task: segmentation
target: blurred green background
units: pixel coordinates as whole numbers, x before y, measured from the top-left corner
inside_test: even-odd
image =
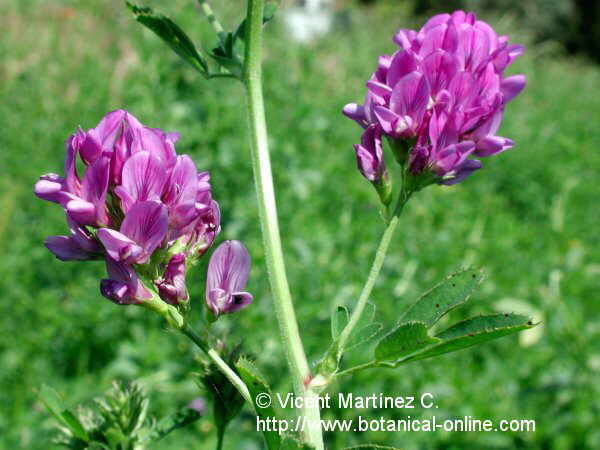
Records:
[[[65,233],[64,215],[59,208],[34,198],[31,187],[41,173],[62,171],[65,138],[79,125],[90,129],[109,109],[126,108],[148,125],[181,132],[178,151],[191,154],[199,168],[212,171],[214,194],[223,212],[221,238],[242,239],[254,257],[249,287],[256,299],[252,307],[218,322],[215,333],[230,343],[241,341],[278,392],[291,390],[266,278],[250,164],[242,88],[233,80],[204,81],[150,33],[135,22],[119,0],[1,1],[0,8],[0,294],[0,448],[48,449],[54,424],[35,394],[43,382],[63,393],[69,405],[86,404],[109,389],[112,380],[139,380],[152,398],[151,411],[160,416],[185,405],[200,393],[189,374],[199,369],[193,348],[181,337],[168,332],[160,320],[142,309],[117,307],[99,296],[98,283],[105,269],[101,263],[61,263],[41,245],[47,235]],[[368,441],[406,448],[467,449],[600,449],[600,303],[599,176],[600,68],[583,56],[568,55],[566,43],[540,37],[535,24],[521,22],[519,8],[487,9],[469,5],[500,32],[529,47],[525,55],[511,67],[511,73],[525,73],[529,81],[525,92],[508,107],[501,133],[517,141],[514,150],[484,161],[485,168],[454,188],[430,188],[417,195],[407,207],[374,296],[379,319],[390,326],[408,302],[455,269],[470,264],[484,267],[489,276],[468,307],[451,318],[498,310],[528,313],[543,324],[534,330],[465,351],[387,371],[367,372],[344,380],[338,387],[343,392],[407,395],[429,391],[436,395],[439,419],[465,415],[495,419],[529,418],[538,421],[536,433],[342,433],[325,437],[331,450]],[[394,51],[391,37],[399,27],[419,26],[427,9],[416,2],[381,1],[365,3],[341,2],[331,33],[308,45],[292,42],[280,17],[267,27],[265,46],[265,88],[272,157],[288,271],[306,349],[313,363],[320,356],[329,337],[329,313],[335,304],[352,306],[365,278],[382,225],[378,216],[376,194],[356,170],[352,148],[361,130],[339,113],[346,102],[363,100],[365,81],[374,69],[378,54]],[[190,0],[156,1],[147,3],[175,18],[204,47],[212,45],[209,28]],[[213,448],[216,433],[209,417],[186,430],[175,432],[155,447],[160,449]],[[225,449],[259,449],[263,444],[248,410],[229,429]],[[242,19],[243,3],[238,0],[214,5],[231,29]],[[197,316],[203,306],[203,265],[187,278]],[[400,411],[327,411],[324,418],[364,416],[402,418]],[[413,418],[429,413],[420,409],[409,411]]]

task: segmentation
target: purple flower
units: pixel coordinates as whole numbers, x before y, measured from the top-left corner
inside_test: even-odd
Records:
[[[71,235],[69,236],[50,236],[45,241],[46,247],[59,259],[64,261],[75,260],[85,260],[98,259],[102,253],[101,247],[88,231],[86,228],[79,225],[67,213],[67,222],[69,226]]]
[[[507,36],[498,36],[487,23],[477,20],[475,14],[458,11],[434,16],[418,31],[401,29],[393,39],[400,48],[394,54],[380,56],[378,67],[367,84],[367,93],[363,105],[349,104],[343,109],[344,114],[366,129],[376,127],[387,137],[394,151],[406,152],[406,156],[395,155],[400,162],[409,160],[409,172],[416,176],[423,174],[443,184],[456,184],[481,166],[481,162],[471,157],[485,157],[496,154],[513,146],[512,140],[497,135],[506,104],[516,97],[525,87],[526,80],[523,75],[504,76],[504,71],[523,51],[523,46],[509,45]],[[366,174],[359,163],[360,173]]]
[[[108,255],[114,260],[129,263],[143,264],[147,262],[155,249],[161,245],[167,233],[168,227],[168,215],[167,208],[161,203],[157,201],[142,201],[134,204],[132,208],[128,211],[122,223],[119,231],[107,228],[102,228],[97,232],[97,236],[104,246]]]
[[[361,138],[361,144],[354,145],[356,153],[357,163],[359,170],[365,178],[375,184],[380,182],[386,173],[386,168],[383,159],[381,136],[381,130],[376,126],[371,124],[364,132]]]
[[[208,306],[212,312],[217,317],[221,314],[233,313],[249,305],[253,298],[250,293],[242,291],[246,285],[250,268],[250,257],[246,249],[241,242],[233,240],[223,242],[213,253],[209,262],[206,286],[206,299]]]
[[[383,157],[381,137],[381,129],[373,124],[368,127],[364,132],[361,138],[361,144],[354,145],[358,168],[362,175],[374,185],[378,192],[384,204],[388,204],[391,199],[391,186]]]
[[[71,235],[49,237],[44,244],[60,260],[78,260],[105,259],[109,277],[101,281],[101,291],[104,296],[119,304],[133,304],[142,303],[156,294],[169,304],[178,305],[189,301],[185,280],[186,268],[209,249],[220,230],[220,215],[219,206],[212,196],[209,172],[198,172],[193,161],[188,155],[176,155],[175,145],[179,138],[178,133],[166,133],[159,129],[146,127],[127,111],[117,110],[107,114],[96,127],[85,131],[80,128],[67,140],[64,177],[57,174],[43,175],[35,185],[35,194],[44,200],[59,204],[65,211]],[[149,282],[146,287],[137,274]],[[242,292],[242,300],[246,303],[246,294]],[[238,302],[237,297],[226,301]],[[230,304],[226,309],[234,310]]]
[[[202,397],[195,397],[186,407],[195,410],[198,414],[202,416],[206,414],[207,412],[207,404],[206,400]]]
[[[152,294],[150,292],[139,279],[134,269],[130,265],[118,262],[107,256],[106,263],[107,273],[110,278],[101,280],[100,289],[102,295],[115,303],[120,305],[139,304],[150,298]]]
[[[163,277],[155,280],[155,284],[162,299],[171,304],[175,305],[187,301],[189,297],[185,283],[185,273],[186,269],[185,262],[185,253],[178,253],[173,256],[168,263]]]

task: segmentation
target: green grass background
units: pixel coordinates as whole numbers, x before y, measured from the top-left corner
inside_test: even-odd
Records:
[[[149,32],[137,25],[119,1],[62,1],[4,0],[0,5],[0,427],[0,448],[49,449],[54,424],[34,393],[45,382],[63,393],[69,405],[86,404],[110,388],[111,379],[139,380],[152,397],[152,413],[160,416],[184,405],[200,393],[189,375],[199,367],[190,345],[144,309],[117,307],[99,296],[98,282],[105,268],[99,263],[60,263],[41,244],[47,235],[66,232],[61,209],[33,197],[32,186],[41,173],[62,171],[65,138],[79,125],[92,128],[109,109],[126,108],[148,125],[182,133],[177,151],[191,154],[199,168],[212,171],[214,194],[223,212],[221,238],[243,239],[254,257],[249,285],[256,302],[241,313],[219,320],[215,332],[229,343],[243,341],[246,352],[253,355],[277,391],[291,390],[266,277],[248,149],[243,91],[233,80],[204,81]],[[600,448],[600,329],[598,293],[600,273],[599,210],[600,68],[562,54],[555,44],[532,46],[510,71],[528,75],[528,88],[508,107],[501,133],[517,141],[514,150],[484,161],[485,168],[455,188],[431,188],[417,195],[406,209],[373,298],[379,319],[390,326],[410,300],[457,268],[469,264],[485,267],[488,277],[467,308],[451,315],[453,319],[481,312],[506,311],[527,312],[543,325],[520,336],[513,336],[476,348],[388,371],[368,372],[344,380],[338,387],[343,392],[407,395],[428,391],[436,394],[438,419],[465,415],[495,419],[528,418],[537,420],[536,433],[349,433],[326,436],[331,449],[368,441],[406,448],[477,449],[545,448],[562,449]],[[339,113],[345,103],[360,100],[379,53],[394,51],[390,38],[398,28],[419,23],[407,15],[408,5],[365,8],[349,5],[332,33],[312,45],[300,46],[288,40],[280,18],[267,28],[265,57],[265,87],[272,158],[288,272],[307,353],[316,362],[329,338],[329,313],[335,304],[352,305],[366,276],[381,229],[375,192],[356,170],[352,147],[361,131]],[[175,18],[204,46],[212,45],[208,27],[190,1],[149,2]],[[155,447],[160,449],[213,448],[215,433],[209,417],[189,429],[174,433]],[[248,411],[233,423],[228,433],[226,449],[261,449],[253,418]],[[508,13],[502,17],[482,16],[515,41],[530,42],[525,30]],[[196,315],[203,308],[203,265],[188,277]],[[323,417],[404,417],[406,411],[327,411]],[[242,3],[238,1],[216,6],[231,28],[241,19]],[[363,350],[346,362],[360,362]],[[423,410],[411,410],[411,417],[423,416]]]

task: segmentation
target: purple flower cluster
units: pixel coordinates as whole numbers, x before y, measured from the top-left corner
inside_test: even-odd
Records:
[[[483,165],[476,157],[486,157],[503,151],[514,145],[510,139],[496,135],[501,123],[505,105],[521,92],[527,82],[524,75],[504,76],[504,71],[524,50],[520,45],[509,45],[507,36],[498,36],[489,24],[478,20],[473,12],[456,11],[451,14],[442,14],[432,17],[420,31],[402,29],[394,36],[394,41],[400,48],[392,55],[380,56],[378,67],[367,84],[367,94],[363,105],[347,104],[342,112],[365,129],[360,145],[354,145],[360,172],[377,187],[386,179],[387,174],[381,148],[381,135],[387,137],[397,159],[402,163],[408,162],[408,173],[417,176],[423,174],[442,184],[457,184]]]
[[[174,305],[184,304],[189,299],[185,281],[186,268],[209,249],[220,229],[220,212],[217,202],[212,198],[209,172],[198,172],[190,156],[176,154],[175,145],[180,135],[144,126],[131,114],[121,109],[107,114],[96,127],[85,132],[81,128],[67,140],[64,177],[54,174],[43,175],[35,185],[35,195],[63,206],[70,231],[70,236],[50,236],[44,244],[60,260],[80,260],[105,259],[109,278],[101,280],[101,294],[118,304],[139,304],[151,298],[155,292],[164,302]],[[227,253],[227,259],[211,265],[212,269],[220,273],[234,260],[243,259],[243,264],[236,263],[237,279],[246,282],[250,266],[249,256],[241,243],[236,243],[235,250]],[[233,306],[225,304],[214,313],[232,312],[250,303],[252,297],[244,292],[243,302]],[[218,287],[234,297],[243,286],[239,282],[229,283],[225,280]],[[78,158],[85,169],[82,177],[77,173]],[[213,298],[206,298],[212,310]]]

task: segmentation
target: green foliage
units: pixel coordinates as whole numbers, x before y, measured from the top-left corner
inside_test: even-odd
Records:
[[[151,441],[159,441],[174,431],[185,427],[197,421],[201,416],[200,412],[190,407],[186,407],[160,420],[156,425],[151,435]]]
[[[150,7],[139,7],[126,1],[128,7],[134,15],[136,20],[151,30],[158,36],[174,51],[185,61],[198,70],[203,76],[208,76],[208,65],[204,57],[199,53],[194,44],[184,31],[175,23],[167,17],[161,14],[156,14]]]
[[[267,24],[271,20],[273,19],[278,8],[277,3],[269,1],[265,3],[263,14],[263,24]],[[234,41],[237,39],[246,40],[246,19],[243,19],[238,26],[235,31],[233,35]]]
[[[75,440],[80,441],[88,442],[89,438],[85,429],[79,420],[74,416],[72,412],[66,409],[62,405],[63,401],[58,393],[50,387],[44,384],[39,391],[39,396],[46,407],[59,422],[65,427]]]
[[[405,323],[413,321],[420,321],[424,323],[427,328],[431,327],[442,317],[450,311],[468,300],[470,296],[483,279],[483,272],[470,269],[465,269],[453,274],[427,292],[416,302],[412,305],[400,319],[399,323]]]
[[[217,432],[221,439],[223,438],[225,431],[230,422],[240,413],[244,404],[244,399],[235,387],[217,367],[212,361],[205,363],[204,371],[199,376],[199,383],[206,391],[212,399],[213,409],[213,418],[217,428]],[[240,354],[241,350],[240,346],[235,346],[229,352],[224,351],[223,359],[230,367],[235,368],[240,358]]]
[[[505,313],[474,317],[455,324],[443,331],[433,335],[430,329],[449,311],[467,302],[473,292],[483,279],[482,272],[472,269],[463,269],[451,275],[421,296],[401,317],[398,324],[379,341],[374,350],[374,358],[372,362],[348,369],[352,372],[378,367],[394,367],[407,362],[429,358],[469,347],[533,327],[532,319],[521,315]]]
[[[176,429],[187,426],[200,418],[200,413],[188,407],[158,422],[148,417],[149,400],[147,396],[137,384],[123,385],[115,382],[112,391],[105,396],[97,399],[95,408],[79,408],[78,417],[63,406],[63,401],[55,390],[43,384],[39,394],[46,407],[61,424],[59,436],[55,439],[56,443],[71,449],[121,450],[141,450],[148,447],[150,443],[159,440]]]
[[[236,368],[239,375],[249,389],[251,397],[255,402],[256,414],[263,419],[269,419],[278,417],[272,404],[265,408],[263,405],[256,405],[256,399],[258,395],[267,393],[271,397],[271,391],[268,384],[253,363],[242,357],[236,364]],[[266,429],[263,433],[268,450],[279,450],[280,446],[280,434],[276,431],[269,431]]]
[[[363,445],[348,447],[343,450],[399,450],[399,449],[395,447],[385,446],[374,444],[365,444]]]
[[[348,309],[344,306],[338,306],[332,314],[331,319],[331,332],[333,341],[337,340],[342,331],[347,324],[349,320],[349,313]]]
[[[424,324],[417,322],[410,322],[402,326],[380,341],[375,351],[376,362],[394,367],[406,362],[430,358],[476,345],[504,336],[531,328],[534,326],[529,317],[505,313],[492,315],[474,317],[454,325],[434,337],[430,337]]]
[[[330,322],[332,337],[332,342],[326,353],[316,365],[316,372],[328,377],[338,370],[343,353],[339,346],[339,339],[342,331],[349,321],[350,314],[346,307],[342,306],[338,306],[331,316]],[[381,323],[374,321],[376,308],[372,303],[368,302],[365,306],[364,310],[346,343],[344,351],[348,351],[367,344],[378,336],[383,328]]]
[[[377,362],[392,361],[396,361],[406,354],[410,354],[420,349],[440,342],[439,338],[429,336],[426,324],[422,322],[407,322],[396,328],[382,339],[377,345],[375,349],[375,358]]]
[[[280,450],[314,450],[313,447],[301,442],[300,440],[292,436],[287,435],[283,437],[281,444]]]

